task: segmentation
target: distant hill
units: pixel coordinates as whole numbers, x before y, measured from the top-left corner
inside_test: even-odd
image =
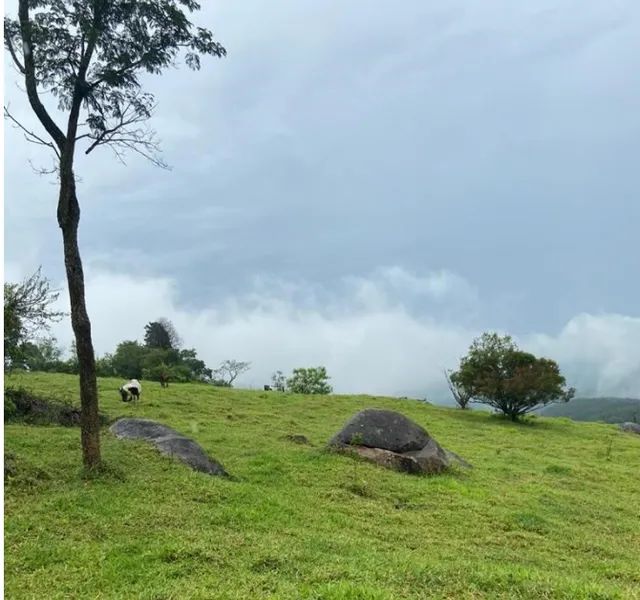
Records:
[[[640,422],[640,399],[609,397],[598,397],[594,398],[575,398],[567,403],[551,404],[540,411],[540,415],[552,417],[567,417],[577,421],[598,421],[608,423],[618,423],[627,421]]]

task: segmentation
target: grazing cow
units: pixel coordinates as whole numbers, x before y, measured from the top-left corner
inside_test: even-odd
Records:
[[[132,379],[120,387],[119,391],[123,402],[128,402],[135,399],[137,401],[139,400],[141,392],[141,385],[137,379]]]
[[[272,389],[270,385],[264,385],[264,391],[271,391]]]

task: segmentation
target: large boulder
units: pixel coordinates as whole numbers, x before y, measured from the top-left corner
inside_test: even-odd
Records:
[[[332,439],[329,444],[333,446],[357,445],[372,448],[379,448],[399,453],[420,450],[425,447],[431,438],[427,432],[420,426],[401,414],[390,410],[370,409],[365,409],[352,417]]]
[[[626,423],[622,423],[618,426],[624,431],[625,431],[633,433],[640,434],[640,424],[632,422],[624,422]]]
[[[454,462],[466,467],[472,466],[454,453],[442,448],[423,428],[400,413],[387,410],[367,409],[358,413],[347,422],[341,431],[334,436],[329,443],[330,447],[336,450],[357,455],[384,467],[407,473],[422,474],[434,474],[444,472]]]
[[[194,470],[212,475],[228,477],[228,474],[220,463],[206,454],[202,447],[193,440],[183,435],[171,428],[155,421],[133,418],[123,418],[115,422],[110,429],[119,439],[140,439],[153,443],[162,454],[176,458],[189,466]]]

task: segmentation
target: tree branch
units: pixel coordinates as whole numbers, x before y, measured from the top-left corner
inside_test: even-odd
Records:
[[[39,136],[27,128],[21,123],[11,114],[6,106],[4,106],[4,117],[15,123],[16,127],[23,131],[26,140],[33,143],[50,147],[55,153],[58,158],[60,158],[60,154],[58,148],[52,142],[48,142],[44,140]]]
[[[54,164],[51,168],[39,167],[35,166],[33,162],[29,159],[29,164],[32,170],[35,174],[40,176],[51,175],[55,175],[59,178],[59,168],[58,164]]]
[[[11,37],[7,28],[6,24],[5,22],[4,31],[4,35],[5,43],[15,64],[20,72],[20,73],[25,74],[25,69],[18,57],[15,51]]]
[[[169,169],[167,163],[160,158],[160,148],[155,138],[155,134],[152,130],[139,126],[145,122],[154,107],[147,107],[144,113],[140,113],[134,101],[130,100],[121,110],[119,119],[116,123],[97,132],[84,133],[76,138],[76,140],[85,138],[94,140],[85,151],[88,156],[96,147],[109,144],[119,160],[124,163],[122,155],[117,148],[131,150],[139,154],[160,168]],[[104,114],[98,104],[97,108],[104,119]]]
[[[133,62],[126,66],[120,69],[111,71],[105,73],[95,81],[89,84],[89,88],[92,90],[98,86],[99,84],[104,82],[107,78],[116,77],[123,75],[128,71],[132,70],[139,66],[144,62],[145,56],[144,56],[138,60]]]
[[[100,21],[102,17],[102,12],[108,0],[98,0],[94,5],[93,20],[88,39],[85,51],[82,53],[77,73],[68,122],[67,133],[67,137],[74,145],[76,136],[78,124],[78,119],[83,99],[86,97],[88,90],[86,79],[86,74],[94,52],[98,38]]]
[[[150,142],[138,140],[131,140],[123,139],[121,140],[115,140],[110,143],[112,148],[115,146],[123,147],[136,153],[148,160],[154,165],[165,170],[171,170],[171,167],[159,156],[160,150],[158,146],[155,142]],[[115,149],[114,151],[119,154]]]
[[[119,123],[112,127],[102,131],[99,135],[95,136],[92,134],[84,134],[76,138],[76,140],[86,137],[93,139],[94,141],[85,152],[86,156],[99,145],[105,144],[114,141],[114,134],[128,126],[133,124],[142,122],[145,119],[141,117],[134,117],[125,120],[126,108]],[[136,132],[130,132],[133,136]]]
[[[37,117],[50,135],[60,150],[62,150],[66,142],[66,138],[61,130],[53,120],[40,100],[37,89],[37,83],[35,71],[35,64],[33,54],[33,45],[31,35],[31,24],[29,14],[29,4],[28,0],[19,0],[19,19],[24,51],[23,52],[25,81],[29,102]]]

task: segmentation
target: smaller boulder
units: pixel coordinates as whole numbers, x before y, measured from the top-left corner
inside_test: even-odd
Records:
[[[155,445],[161,453],[171,457],[175,457],[197,471],[213,475],[226,477],[228,475],[221,464],[207,455],[200,445],[193,440],[183,436],[168,436],[155,439]]]
[[[619,424],[621,425],[618,426],[624,431],[633,433],[638,434],[640,435],[640,424],[632,422],[627,422]]]
[[[228,474],[220,463],[207,455],[203,448],[193,440],[181,434],[169,427],[157,422],[149,420],[132,418],[123,418],[115,422],[110,429],[119,439],[139,439],[153,443],[162,454],[176,458],[189,466],[194,470],[216,476],[228,477]]]

